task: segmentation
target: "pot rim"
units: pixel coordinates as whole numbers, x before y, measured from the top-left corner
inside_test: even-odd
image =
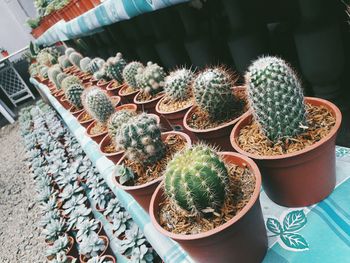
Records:
[[[79,119],[84,115],[82,114],[86,113],[86,111],[84,108],[83,110],[77,117],[78,122],[81,124],[85,124],[89,122],[93,122],[95,120],[92,118],[88,120],[82,121]]]
[[[124,84],[120,84],[116,81],[112,80],[111,83],[108,84],[106,88],[107,91],[111,91],[116,90],[121,88],[126,84],[122,83]],[[114,83],[119,84],[115,87],[112,87]]]
[[[132,103],[128,103],[120,105],[115,108],[117,110],[115,111],[124,110],[126,108],[131,111],[135,111],[136,113],[137,109],[137,105],[136,105]],[[132,109],[129,108],[132,107]]]
[[[225,223],[211,230],[201,233],[191,235],[177,234],[172,233],[162,228],[158,222],[154,213],[155,199],[158,194],[160,189],[164,187],[164,181],[159,185],[153,194],[151,200],[149,209],[149,213],[152,222],[155,227],[158,231],[164,235],[176,240],[186,241],[190,241],[207,238],[217,234],[232,226],[247,214],[254,205],[259,198],[262,181],[260,171],[257,165],[253,160],[248,157],[238,153],[223,151],[225,152],[218,152],[218,155],[224,158],[227,156],[233,156],[241,159],[244,163],[248,164],[248,166],[254,175],[255,177],[255,187],[252,195],[248,202],[235,216]]]
[[[163,175],[151,181],[141,185],[133,186],[129,186],[121,185],[116,178],[115,174],[116,170],[114,170],[113,173],[112,179],[115,184],[120,188],[126,191],[133,191],[141,189],[146,188],[152,185],[157,184],[161,181],[163,180]],[[186,133],[175,131],[169,131],[167,132],[163,132],[162,135],[167,135],[176,134],[180,135],[184,138],[185,138],[187,145],[189,148],[192,144],[192,142],[190,138]],[[118,161],[117,165],[120,165],[125,158],[125,154],[123,154],[123,155],[119,161]]]
[[[97,123],[96,119],[95,121],[94,119],[93,122],[89,124],[87,128],[86,127],[86,131],[87,135],[91,138],[94,138],[99,136],[107,134],[107,131],[97,134],[92,135],[92,134],[89,133],[89,132]]]
[[[115,107],[119,105],[121,101],[121,97],[116,95],[112,96],[109,96],[110,99],[114,98],[118,101],[114,102],[112,103],[116,105],[114,105]]]
[[[124,97],[135,94],[140,92],[140,89],[138,89],[132,92],[125,94],[120,93],[129,86],[128,85],[124,83],[124,86],[123,86],[119,89],[118,94],[119,96]]]
[[[78,112],[80,116],[80,113],[84,111],[84,108],[79,109],[76,111],[72,111],[74,107],[73,105],[69,108],[69,112],[72,114],[78,114]]]
[[[113,80],[107,81],[103,79],[99,79],[96,85],[99,87],[107,84],[108,85],[113,82]]]
[[[328,109],[333,114],[336,119],[334,127],[330,131],[327,136],[323,138],[317,142],[309,146],[308,146],[301,150],[296,152],[279,155],[270,156],[264,155],[260,155],[254,154],[247,152],[240,148],[236,141],[237,136],[235,135],[241,130],[240,126],[245,120],[249,118],[253,118],[253,113],[250,111],[244,116],[241,119],[235,126],[232,130],[230,136],[230,141],[232,146],[236,151],[253,159],[260,160],[281,160],[289,158],[298,156],[309,152],[314,150],[328,141],[334,136],[335,136],[339,129],[341,124],[342,119],[342,115],[338,107],[333,103],[323,99],[312,97],[305,97],[305,102],[312,104],[316,102],[320,103]]]
[[[207,129],[199,129],[193,128],[188,125],[187,120],[189,116],[194,110],[195,109],[199,107],[195,102],[194,104],[186,113],[183,119],[183,123],[185,128],[190,131],[194,133],[199,133],[197,134],[204,133],[213,132],[219,130],[233,125],[239,121],[241,119],[247,114],[250,112],[250,109],[249,109],[240,115],[236,118],[227,123],[225,123],[216,127],[211,128]],[[231,90],[242,91],[246,90],[246,88],[241,86],[236,86]]]
[[[165,96],[165,92],[163,91],[158,93],[156,97],[150,100],[145,101],[141,101],[143,102],[137,100],[138,96],[142,93],[141,92],[140,90],[139,93],[135,96],[133,102],[134,100],[134,103],[138,105],[142,105],[153,102],[160,99],[161,98]]]
[[[166,95],[162,97],[157,103],[155,109],[158,113],[164,115],[168,115],[181,112],[189,109],[190,108],[194,105],[194,101],[189,105],[181,109],[179,109],[175,111],[166,112],[161,110],[160,109],[159,107],[163,100],[167,98],[167,94],[164,94]]]

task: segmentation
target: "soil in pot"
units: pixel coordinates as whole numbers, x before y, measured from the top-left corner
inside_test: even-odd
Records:
[[[165,97],[160,101],[159,106],[159,110],[163,112],[168,113],[179,111],[183,109],[187,108],[193,105],[193,97],[191,96],[186,99],[187,100],[181,101],[176,101],[172,100],[169,96],[165,95]]]
[[[79,114],[79,119],[78,117],[79,122],[86,122],[91,121],[93,120],[91,116],[86,112],[83,112],[80,116]]]
[[[95,125],[90,129],[89,134],[90,135],[92,136],[101,134],[107,132],[107,127],[104,125],[100,123],[96,122],[95,121]]]

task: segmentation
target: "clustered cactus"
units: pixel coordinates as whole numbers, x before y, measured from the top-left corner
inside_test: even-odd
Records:
[[[230,73],[225,70],[221,68],[209,68],[200,73],[195,80],[193,86],[193,90],[195,98],[196,103],[203,111],[208,113],[209,117],[214,120],[222,120],[230,116],[233,110],[239,108],[239,105],[237,100],[234,96],[232,92],[233,83],[233,79]]]
[[[162,91],[163,91],[164,84],[164,80],[166,76],[166,74],[163,68],[156,64],[157,63],[148,62],[146,67],[144,69],[140,68],[139,67],[138,72],[136,76],[135,75],[137,85],[141,90],[141,91],[147,95],[153,96]]]
[[[123,77],[122,73],[124,69],[127,64],[125,60],[122,58],[122,54],[121,53],[117,53],[116,56],[108,59],[105,66],[106,66],[106,74],[110,79],[114,79],[120,84],[124,83],[123,82]]]
[[[191,96],[191,87],[194,76],[194,74],[191,70],[184,68],[180,69],[179,69],[172,72],[165,78],[165,82],[164,89],[167,95],[173,100],[177,101],[181,101],[185,100]]]
[[[304,102],[304,98],[300,82],[291,68],[284,60],[274,57],[262,57],[257,60],[250,66],[246,75],[246,80],[248,88],[248,95],[249,101],[254,113],[254,118],[260,125],[264,133],[270,140],[275,142],[282,138],[288,137],[292,137],[299,134],[305,130],[302,128],[306,126],[306,108]]]
[[[112,102],[106,93],[102,91],[98,88],[96,87],[92,87],[92,88],[85,90],[83,95],[83,99],[84,107],[91,116],[100,123],[105,125],[107,122],[109,118],[115,111],[115,109]]]
[[[227,169],[224,163],[212,148],[204,145],[197,145],[187,149],[180,153],[175,154],[172,160],[168,163],[164,176],[165,176],[165,192],[169,198],[182,208],[192,213],[198,214],[204,209],[209,208],[216,209],[220,208],[223,204],[228,191],[229,177]]]
[[[130,119],[136,115],[136,112],[128,110],[119,110],[112,114],[107,123],[108,133],[113,142],[115,141],[115,137],[118,131],[122,126],[123,124],[127,123]]]
[[[165,152],[165,146],[161,138],[161,133],[160,128],[156,120],[153,116],[143,113],[136,116],[131,119],[127,123],[123,124],[116,136],[116,145],[121,149],[119,150],[124,150],[126,155],[129,159],[139,163],[144,164],[154,163],[159,160],[164,156]]]
[[[84,88],[82,85],[78,84],[72,84],[65,90],[65,94],[68,101],[75,107],[79,109],[82,108],[83,104],[82,106],[81,96],[84,90]]]
[[[128,63],[125,67],[122,73],[123,77],[124,80],[129,87],[130,88],[134,90],[138,90],[138,86],[135,78],[138,72],[139,67],[142,71],[144,68],[144,67],[142,63],[135,61],[132,62]]]

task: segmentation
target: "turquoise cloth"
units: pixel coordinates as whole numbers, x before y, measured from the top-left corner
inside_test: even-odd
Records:
[[[68,22],[61,20],[49,29],[35,41],[36,44],[48,46],[60,41],[65,41],[71,39],[93,34],[102,30],[101,27],[112,24],[119,21],[126,20],[141,14],[153,11],[188,1],[190,0],[106,0],[98,6],[92,9],[80,16]]]
[[[328,198],[314,206],[293,209],[280,206],[272,202],[262,190],[260,199],[269,239],[269,249],[263,263],[336,263],[350,263],[350,149],[336,146],[336,168],[337,182],[336,189]],[[98,145],[85,135],[85,130],[69,112],[63,108],[51,94],[46,86],[38,83],[35,79],[31,79],[32,83],[46,94],[69,128],[81,144],[83,149],[103,176],[109,186],[129,212],[135,221],[144,232],[148,240],[164,261],[174,263],[193,262],[184,250],[176,243],[157,232],[151,223],[149,216],[130,195],[113,185],[111,178],[116,166],[99,152]]]

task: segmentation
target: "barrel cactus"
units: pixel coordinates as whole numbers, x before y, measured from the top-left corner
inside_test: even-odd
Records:
[[[50,67],[50,66],[54,65],[57,61],[56,62],[57,57],[56,59],[52,54],[45,50],[41,50],[43,51],[40,51],[36,58],[38,63],[41,65]]]
[[[89,114],[97,121],[101,124],[105,125],[107,122],[109,118],[115,111],[115,109],[112,102],[106,93],[96,87],[93,87],[89,89],[85,91],[84,90],[83,99],[84,107]]]
[[[67,68],[71,66],[72,66],[72,65],[69,60],[67,56],[65,55],[63,55],[58,58],[58,62],[61,68]]]
[[[76,52],[72,52],[69,56],[69,61],[75,66],[79,68],[80,68],[80,62],[83,58],[83,57],[80,53]]]
[[[118,150],[124,150],[126,155],[129,159],[142,164],[150,164],[154,163],[164,157],[165,151],[165,146],[161,138],[161,131],[156,119],[152,116],[145,113],[135,116],[126,123],[122,125],[116,136],[116,145],[118,146]]]
[[[97,72],[102,68],[105,63],[106,62],[102,59],[97,57],[97,58],[92,59],[88,65],[87,67],[87,71],[92,74],[96,73]]]
[[[72,84],[65,90],[65,94],[68,101],[75,107],[79,109],[83,107],[82,106],[81,96],[84,90],[84,88],[82,85],[78,84]]]
[[[116,53],[118,54],[114,57],[108,59],[106,63],[106,72],[107,76],[111,79],[115,79],[119,84],[122,84],[123,82],[123,77],[122,73],[124,69],[127,64],[125,60],[122,58],[122,54],[120,53]]]
[[[128,110],[119,110],[112,114],[107,123],[108,133],[113,142],[114,140],[118,130],[120,129],[123,124],[128,122],[130,119],[136,115],[136,112]]]
[[[233,110],[239,108],[239,104],[237,100],[234,96],[232,92],[233,83],[233,79],[230,73],[225,70],[221,68],[209,68],[198,74],[198,75],[194,81],[193,88],[196,103],[203,111],[208,113],[210,119],[215,120],[222,120],[230,116]]]
[[[57,83],[57,84],[56,88],[59,89],[63,88],[62,87],[61,85],[63,80],[69,76],[68,74],[61,72],[63,73],[60,73],[58,74],[56,79]]]
[[[126,82],[128,86],[134,90],[137,90],[137,85],[135,77],[137,75],[138,71],[139,68],[143,70],[144,68],[143,64],[139,62],[135,61],[128,63],[125,67],[122,73],[124,81]]]
[[[155,95],[160,92],[163,91],[164,84],[164,80],[166,76],[166,74],[163,68],[156,64],[157,63],[148,62],[146,68],[142,69],[143,68],[139,68],[136,77],[135,76],[137,85],[141,90],[141,91],[147,95],[151,95],[151,96]]]
[[[47,79],[48,77],[48,69],[50,69],[46,66],[42,66],[40,69],[39,74],[40,74],[42,78]]]
[[[90,64],[91,60],[89,57],[83,57],[85,58],[81,59],[80,64],[80,69],[84,72],[88,72],[88,65]]]
[[[75,49],[69,47],[65,50],[65,54],[68,58],[70,54],[76,51],[75,50]]]
[[[168,164],[164,175],[165,179],[165,193],[172,201],[182,208],[192,213],[199,214],[202,210],[207,208],[218,209],[222,206],[229,190],[229,175],[224,163],[213,149],[205,145],[197,145],[182,152],[176,153],[172,160]]]
[[[48,69],[48,77],[52,83],[54,83],[57,88],[58,85],[57,80],[57,76],[61,73],[61,69],[60,68],[57,64],[53,66]]]
[[[289,65],[282,59],[275,57],[262,57],[257,60],[250,66],[246,75],[246,81],[248,85],[248,96],[251,108],[253,109],[255,119],[259,124],[265,134],[270,140],[275,142],[282,138],[291,137],[299,134],[304,131],[303,127],[307,125],[306,118],[306,109],[301,84],[296,75]]]
[[[185,100],[189,98],[191,93],[191,87],[194,76],[194,73],[189,69],[183,68],[171,72],[165,79],[165,82],[164,89],[167,95],[173,100],[177,101],[181,101]]]
[[[63,90],[65,91],[70,85],[75,84],[82,84],[81,80],[78,77],[71,75],[67,77],[62,80],[61,85],[60,85]]]

